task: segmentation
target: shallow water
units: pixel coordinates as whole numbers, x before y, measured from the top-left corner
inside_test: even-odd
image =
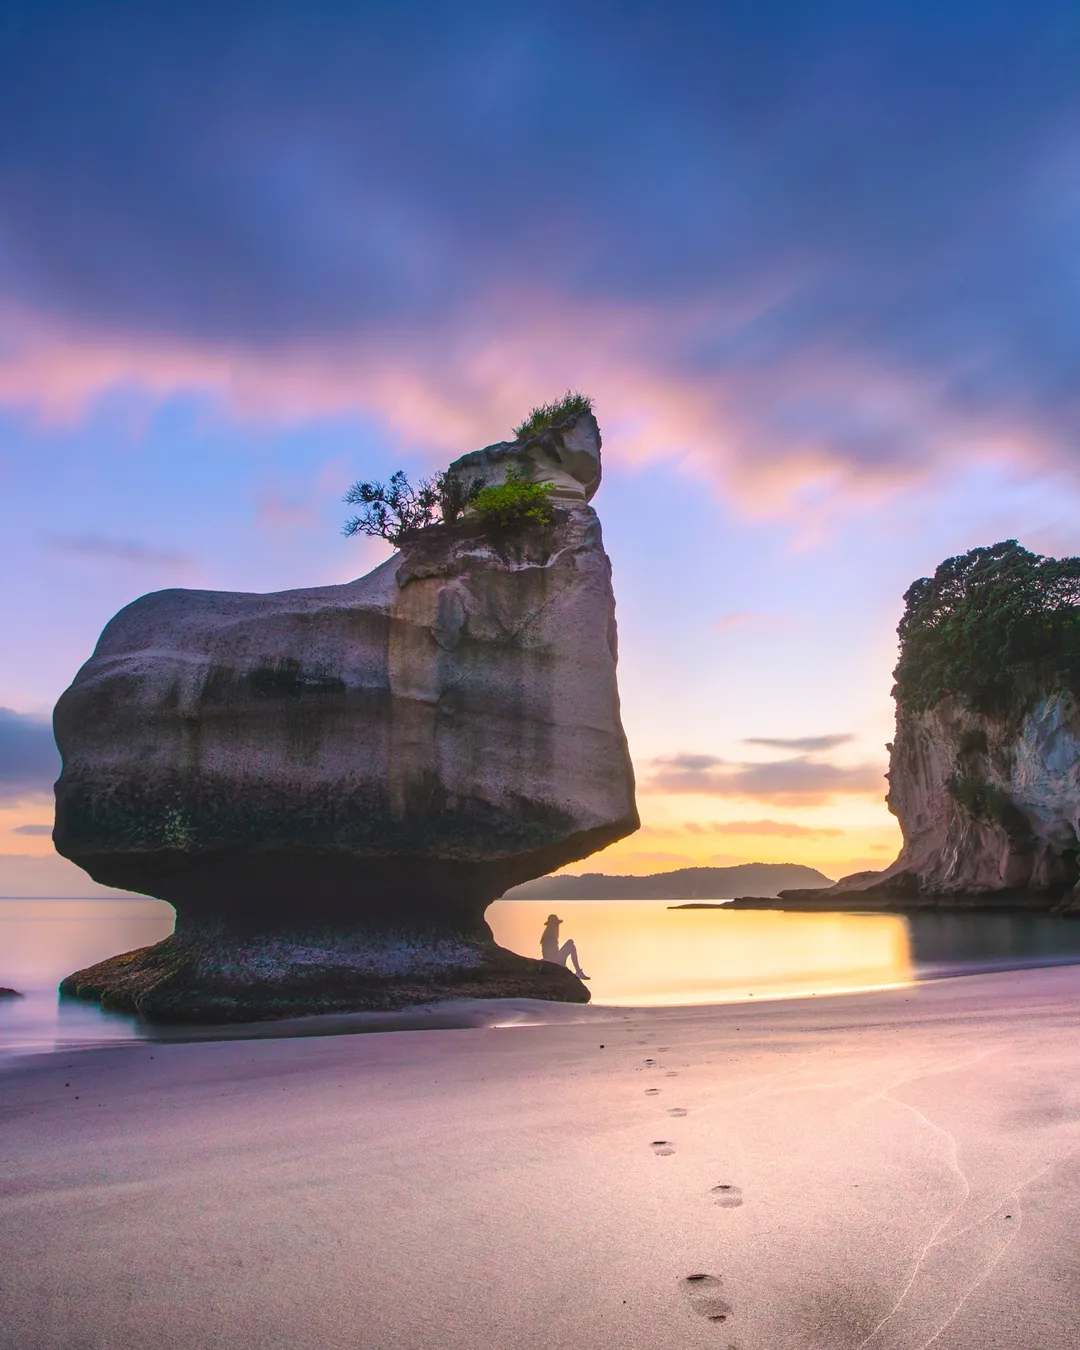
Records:
[[[174,911],[166,902],[145,898],[115,899],[0,899],[0,985],[20,991],[25,997],[0,999],[0,1054],[140,1038],[144,1032],[136,1018],[103,1013],[93,1005],[58,997],[57,986],[66,975],[115,954],[158,942],[173,931]]]
[[[883,915],[672,909],[670,901],[560,901],[561,940],[574,939],[595,1005],[653,1006],[816,995],[904,985],[918,979],[972,971],[1080,961],[1080,922],[1037,916],[941,914],[905,918]],[[0,999],[0,1056],[142,1038],[156,1034],[132,1017],[103,1013],[92,1005],[57,998],[57,985],[66,974],[112,955],[156,942],[173,930],[173,908],[152,899],[0,899],[0,984],[21,990],[23,999]],[[540,933],[552,908],[549,901],[497,901],[486,914],[498,942],[524,954],[539,956]]]
[[[742,998],[795,996],[906,984],[913,978],[909,936],[905,922],[896,916],[831,914],[788,914],[775,911],[677,910],[667,901],[559,901],[560,940],[574,939],[594,1002],[611,1005],[646,1006],[724,1002]],[[487,919],[500,944],[525,954],[539,953],[540,934],[551,908],[551,901],[497,901],[487,910]]]

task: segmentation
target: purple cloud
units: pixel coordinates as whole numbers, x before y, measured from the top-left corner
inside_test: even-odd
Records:
[[[90,535],[77,536],[52,536],[49,540],[50,547],[57,552],[118,561],[140,568],[188,571],[194,564],[194,559],[189,555],[180,552],[156,549],[136,542],[116,540]]]
[[[850,732],[795,738],[776,738],[764,737],[746,738],[743,744],[798,751],[806,753],[816,753],[826,751],[851,742],[854,738]]]
[[[1080,353],[1070,276],[1077,258],[1074,127],[1080,112],[1080,31],[1068,0],[1045,0],[1036,11],[889,0],[874,6],[809,9],[675,2],[643,20],[601,1],[516,11],[481,0],[460,6],[338,7],[281,0],[263,25],[231,6],[146,7],[136,21],[116,6],[72,7],[58,23],[48,7],[17,0],[0,55],[0,120],[21,130],[0,144],[0,297],[21,315],[46,316],[86,345],[81,374],[122,383],[133,368],[160,395],[173,390],[159,366],[165,352],[190,376],[217,362],[227,389],[232,368],[302,349],[325,372],[362,371],[372,350],[417,384],[457,387],[454,350],[475,373],[508,336],[530,331],[541,298],[583,336],[566,360],[594,350],[640,394],[627,417],[640,422],[657,387],[695,407],[696,449],[747,473],[777,462],[865,481],[914,474],[981,444],[1018,458],[1074,458],[1080,415],[1074,375]],[[68,377],[56,359],[17,367],[0,388],[11,401],[59,396]],[[537,380],[559,351],[539,332],[528,375]],[[653,421],[654,441],[677,446],[669,424]],[[147,376],[139,355],[160,362]]]
[[[698,754],[676,754],[653,759],[651,772],[643,782],[642,791],[676,794],[696,794],[770,801],[778,805],[805,806],[820,804],[838,795],[885,794],[884,768],[873,765],[838,766],[806,756],[767,763],[731,763],[714,756]]]
[[[53,736],[50,722],[46,719],[0,707],[0,802],[14,802],[35,793],[49,792],[60,771],[60,759]]]

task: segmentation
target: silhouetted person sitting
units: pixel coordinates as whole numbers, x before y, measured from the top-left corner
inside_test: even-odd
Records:
[[[581,970],[575,943],[571,938],[560,946],[559,941],[559,930],[562,920],[553,914],[548,916],[541,938],[541,950],[543,960],[566,966],[568,959],[573,963],[574,972],[580,979],[585,980],[591,978]]]

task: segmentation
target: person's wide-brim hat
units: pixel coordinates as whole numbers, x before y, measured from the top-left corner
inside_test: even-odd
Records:
[[[548,923],[552,922],[556,922],[560,923],[563,921],[557,915],[549,914],[547,921]]]

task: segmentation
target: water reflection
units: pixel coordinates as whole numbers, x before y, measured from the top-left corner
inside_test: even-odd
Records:
[[[560,901],[560,915],[548,915],[548,901],[497,901],[486,914],[500,944],[533,957],[540,937],[542,956],[579,968],[578,948],[588,956],[591,995],[597,1004],[628,1006],[727,1002],[752,997],[791,997],[903,985],[922,977],[1080,960],[1080,922],[1041,915],[933,914],[912,916],[670,909],[670,901]],[[173,910],[153,899],[0,900],[0,983],[23,991],[25,998],[0,1000],[0,1054],[154,1035],[153,1030],[128,1017],[103,1013],[92,1005],[57,998],[57,984],[66,974],[112,955],[156,942],[173,930]],[[563,923],[574,939],[559,940]]]
[[[50,1048],[128,1039],[140,1033],[137,1018],[101,1013],[96,1007],[73,1000],[59,1000],[56,987],[64,976],[115,954],[155,943],[173,931],[175,911],[164,902],[142,898],[78,900],[0,898],[0,983],[22,991],[24,998],[0,1000],[0,1052],[46,1050]]]
[[[977,969],[988,970],[1080,962],[1080,921],[1043,915],[980,913],[963,913],[914,915],[908,918],[914,959],[920,975],[942,975]]]
[[[914,976],[907,924],[899,916],[783,913],[773,911],[671,910],[669,901],[560,901],[561,917],[588,956],[592,997],[596,1003],[632,1006],[728,1001],[751,997],[784,997],[907,984]],[[543,921],[545,901],[498,901],[488,908],[487,919],[499,943],[525,955],[535,951],[535,933]]]

